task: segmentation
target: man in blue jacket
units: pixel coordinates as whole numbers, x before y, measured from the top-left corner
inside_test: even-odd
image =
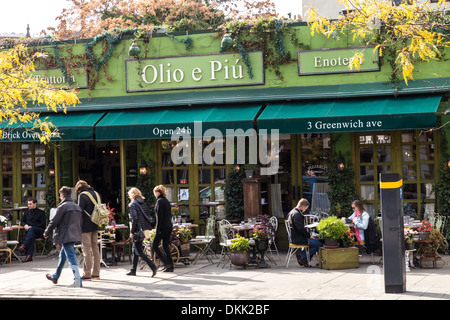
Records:
[[[47,279],[56,284],[67,259],[74,275],[74,287],[82,287],[82,282],[80,274],[74,246],[76,242],[81,242],[82,237],[81,233],[82,221],[82,210],[71,198],[72,189],[68,187],[64,186],[59,191],[61,201],[57,208],[54,218],[52,219],[44,233],[44,237],[47,238],[54,230],[53,241],[56,245],[61,245],[59,260],[56,272],[52,275],[46,274]]]

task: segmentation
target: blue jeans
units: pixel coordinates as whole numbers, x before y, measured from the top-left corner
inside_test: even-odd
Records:
[[[26,248],[26,255],[28,255],[33,256],[35,239],[43,237],[43,233],[44,231],[43,229],[38,227],[33,226],[27,231],[23,244]]]
[[[76,254],[73,241],[72,243],[68,243],[62,244],[62,246],[59,257],[59,261],[57,267],[56,273],[52,274],[52,278],[59,279],[60,275],[67,259],[74,275],[74,285],[81,285],[82,283],[77,260],[76,258]]]
[[[308,241],[309,246],[310,260],[317,251],[318,253],[319,248],[322,247],[322,243],[318,240],[317,239],[309,238]],[[303,249],[300,254],[300,255],[302,259],[306,260],[306,253]]]

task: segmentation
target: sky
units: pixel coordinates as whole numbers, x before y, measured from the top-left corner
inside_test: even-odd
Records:
[[[26,34],[27,30],[27,23],[30,27],[30,32],[31,36],[39,36],[40,31],[50,26],[56,27],[57,25],[55,18],[62,12],[63,8],[70,6],[70,2],[66,0],[16,0],[12,1],[6,0],[1,0],[0,9],[0,35],[14,33],[19,34],[21,33]],[[292,10],[292,0],[271,0],[275,3],[277,11],[280,16],[287,16],[288,11],[294,14],[301,10]]]

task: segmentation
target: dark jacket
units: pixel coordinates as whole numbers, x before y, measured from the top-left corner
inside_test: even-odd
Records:
[[[171,217],[171,206],[169,201],[163,196],[159,195],[155,206],[156,224],[156,232],[164,234],[171,233],[173,228]]]
[[[129,207],[129,218],[130,216],[131,233],[135,233],[138,232],[140,227],[144,230],[150,230],[152,229],[150,221],[152,221],[149,211],[148,207],[142,198],[138,197],[130,202]]]
[[[36,209],[27,209],[22,216],[20,225],[23,226],[27,225],[39,228],[43,230],[46,228],[46,215],[44,211],[38,208],[34,208]]]
[[[310,238],[310,234],[305,227],[304,220],[304,215],[308,213],[307,209],[303,214],[298,208],[295,208],[290,211],[288,216],[291,220],[291,243],[299,245],[308,245],[308,238]]]
[[[83,214],[81,208],[69,198],[62,201],[58,206],[54,218],[50,222],[47,228],[44,232],[44,236],[49,236],[54,230],[53,242],[56,244],[62,244],[74,242],[81,242],[82,234],[81,236],[82,214]]]
[[[84,233],[91,232],[95,232],[99,229],[98,225],[97,225],[91,221],[90,216],[92,213],[94,209],[94,205],[88,196],[88,195],[80,193],[79,197],[78,198],[78,205],[80,206],[83,211],[82,220],[83,218],[82,231]],[[84,188],[80,191],[82,192],[86,191],[90,193],[97,202],[97,197],[95,193],[93,188]],[[87,212],[88,214],[85,213]]]

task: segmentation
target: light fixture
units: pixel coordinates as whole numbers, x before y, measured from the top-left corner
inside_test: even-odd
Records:
[[[230,48],[233,44],[233,40],[230,36],[230,35],[226,33],[222,39],[221,44],[221,50],[226,50]]]
[[[53,165],[54,164],[49,164],[48,171],[49,178],[50,177],[54,177],[55,175],[55,169]]]
[[[234,172],[239,172],[241,169],[242,168],[238,165],[240,164],[234,164],[233,168]]]
[[[142,160],[141,164],[139,168],[139,174],[142,176],[144,176],[148,174],[149,172],[147,162],[146,164],[145,160]]]
[[[449,170],[450,168],[450,157],[447,158],[447,164]]]
[[[339,156],[337,165],[337,169],[340,173],[341,172],[344,170],[345,166],[345,160],[341,155],[340,153]]]
[[[128,54],[133,57],[137,59],[141,51],[139,47],[134,40],[133,42],[129,48],[129,50]]]

